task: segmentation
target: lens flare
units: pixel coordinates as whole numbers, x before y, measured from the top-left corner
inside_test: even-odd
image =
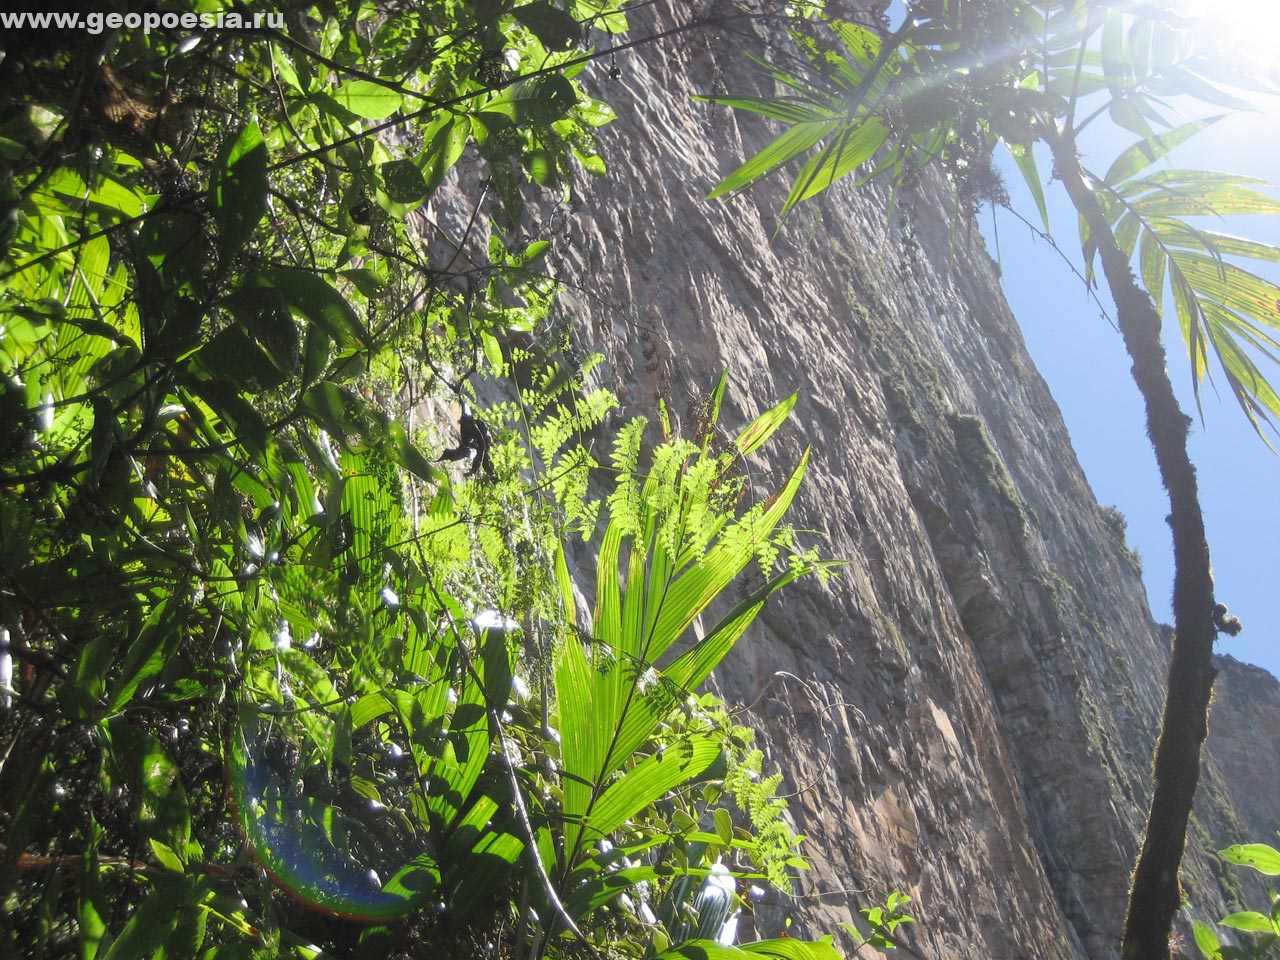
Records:
[[[326,765],[306,762],[302,754],[309,739],[298,713],[247,705],[239,711],[237,724],[227,746],[229,784],[238,832],[259,863],[282,891],[310,908],[336,917],[363,922],[383,922],[404,916],[426,903],[439,885],[440,874],[434,859],[426,852],[405,863],[403,851],[422,850],[424,840],[406,825],[402,826],[381,802],[360,794],[352,777],[320,776]]]

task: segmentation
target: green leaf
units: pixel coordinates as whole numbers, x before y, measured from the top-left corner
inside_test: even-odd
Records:
[[[819,107],[801,98],[784,96],[777,98],[747,97],[695,97],[695,99],[743,110],[794,125],[807,122],[819,122],[838,119],[830,110]]]
[[[815,942],[806,942],[789,938],[782,938],[743,944],[741,949],[749,955],[777,957],[783,960],[840,960],[840,955],[834,948],[831,936],[825,936]]]
[[[1273,933],[1277,932],[1270,917],[1254,911],[1244,911],[1230,914],[1219,921],[1220,925],[1248,931]]]
[[[1114,186],[1131,178],[1164,156],[1170,151],[1202,130],[1222,119],[1224,115],[1218,115],[1185,124],[1163,134],[1137,141],[1121,153],[1108,169],[1103,181],[1106,185]]]
[[[1280,875],[1280,851],[1266,844],[1254,843],[1253,844],[1233,845],[1219,852],[1222,857],[1232,863],[1250,867],[1262,874],[1272,876]]]
[[[345,83],[332,93],[333,100],[343,108],[359,117],[376,120],[387,118],[399,111],[403,104],[403,97],[399,92],[381,84],[368,80],[353,80]]]
[[[411,204],[423,200],[429,192],[427,183],[418,167],[411,160],[398,160],[382,164],[380,170],[388,198],[396,203]]]
[[[799,123],[787,130],[766,147],[723,180],[705,199],[711,200],[747,187],[762,177],[771,173],[800,155],[840,126],[844,120],[823,120]]]
[[[113,771],[113,780],[126,783],[136,806],[136,822],[144,836],[167,847],[180,862],[185,862],[191,837],[190,810],[177,765],[156,738],[117,717],[109,725],[110,752],[109,766]]]
[[[1033,150],[1030,146],[1015,144],[1007,144],[1008,150],[1034,199],[1046,233],[1050,231],[1049,217],[1041,178],[1038,172]]]
[[[713,816],[716,834],[725,845],[731,845],[734,838],[732,818],[728,811],[722,808],[717,808],[714,812]]]
[[[676,787],[696,780],[720,756],[721,744],[714,737],[691,737],[672,746],[664,748],[630,768],[600,796],[599,800],[588,808],[585,817],[593,838],[610,834],[641,811],[659,800]]]
[[[144,899],[101,960],[139,960],[151,957],[156,951],[167,943],[179,925],[182,908],[200,901],[204,893],[203,887],[208,882],[202,877],[193,877],[173,883],[162,883]]]
[[[367,345],[367,336],[361,325],[359,316],[337,289],[316,273],[296,268],[271,268],[259,273],[282,294],[291,310],[321,327],[339,346]]]
[[[394,421],[387,423],[387,432],[389,443],[388,453],[392,460],[420,479],[442,485],[449,483],[448,475],[432,465],[412,443],[402,425]]]
[[[105,918],[110,915],[101,883],[98,859],[98,847],[104,832],[96,819],[89,816],[86,843],[81,855],[81,868],[78,887],[79,892],[77,908],[77,936],[80,960],[95,960],[107,930]]]
[[[1266,181],[1250,178],[1204,171],[1171,170],[1158,172],[1140,180],[1131,180],[1117,187],[1115,192],[1129,200],[1131,208],[1146,218],[1196,216],[1224,216],[1248,214],[1280,214],[1280,201],[1251,188],[1251,185],[1265,185]]]
[[[789,416],[798,399],[798,393],[794,393],[783,401],[761,415],[736,438],[735,443],[741,456],[748,456],[762,446],[776,431]]]
[[[797,204],[822,192],[874,156],[890,135],[888,129],[879,119],[873,117],[846,127],[826,146],[807,162],[798,174],[781,212],[783,218]]]
[[[117,712],[128,703],[143,682],[159,673],[182,639],[181,633],[187,609],[174,595],[155,604],[131,645],[107,700],[106,709],[108,714]]]
[[[195,373],[211,380],[233,383],[250,392],[258,392],[278,387],[289,375],[279,367],[268,353],[242,328],[234,326],[223,329],[189,359],[190,369]]]
[[[210,198],[219,234],[219,250],[224,261],[239,251],[252,236],[267,209],[267,149],[262,133],[257,124],[250,122],[238,134],[224,143],[211,177]]]
[[[1210,926],[1202,921],[1196,920],[1193,925],[1194,938],[1197,945],[1207,960],[1216,960],[1221,957],[1221,945],[1215,933]]]
[[[782,960],[840,960],[840,955],[833,946],[830,936],[814,942],[807,942],[791,938],[780,938],[743,944],[739,947],[725,946],[713,940],[692,940],[663,951],[655,956],[653,960],[751,960],[760,956],[778,958]]]
[[[445,176],[461,156],[467,142],[470,124],[450,114],[433,122],[424,132],[424,139],[427,145],[421,161],[424,177],[428,192],[433,191],[442,183]]]
[[[519,22],[533,33],[548,51],[567,50],[573,47],[581,36],[582,27],[572,16],[547,2],[535,2],[513,8],[511,13]]]

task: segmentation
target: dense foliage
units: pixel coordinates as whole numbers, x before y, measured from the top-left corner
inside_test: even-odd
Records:
[[[697,435],[677,437],[664,417],[617,422],[611,394],[588,386],[591,362],[573,354],[543,260],[553,227],[521,215],[534,190],[568,201],[579,176],[604,173],[591,133],[613,116],[578,80],[628,26],[615,0],[439,0],[429,4],[283,4],[283,29],[36,31],[4,37],[0,169],[0,642],[0,917],[5,953],[107,959],[300,955],[744,957],[833,958],[831,943],[782,938],[729,947],[728,929],[750,911],[752,887],[787,887],[798,844],[748,731],[698,688],[775,590],[821,566],[781,522],[806,469],[803,457],[769,499],[755,502],[740,466],[786,420],[792,397],[732,437],[717,425],[725,379],[709,391]],[[447,181],[475,207],[462,233],[427,236],[413,217]],[[760,568],[702,630],[690,628],[752,563]],[[905,921],[900,900],[866,918],[873,938]],[[571,557],[596,556],[594,585],[571,580]]]

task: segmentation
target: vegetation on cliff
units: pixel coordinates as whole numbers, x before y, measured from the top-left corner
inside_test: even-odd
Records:
[[[1240,259],[1280,263],[1280,248],[1199,228],[1190,217],[1280,212],[1280,203],[1254,189],[1255,181],[1214,172],[1150,169],[1183,141],[1212,125],[1216,117],[1174,125],[1169,97],[1183,97],[1230,109],[1246,105],[1224,87],[1256,85],[1200,49],[1195,25],[1165,7],[1063,0],[976,3],[965,0],[915,0],[899,28],[887,35],[826,13],[820,5],[799,5],[791,34],[794,55],[764,67],[783,92],[773,97],[715,96],[713,101],[781,121],[786,131],[718,185],[712,198],[740,190],[802,157],[782,214],[846,177],[890,179],[896,189],[912,184],[926,167],[941,167],[955,189],[957,219],[984,202],[1005,202],[1002,184],[991,168],[992,150],[1006,145],[1045,215],[1034,145],[1043,144],[1076,211],[1089,280],[1099,257],[1146,410],[1148,432],[1169,500],[1175,562],[1173,597],[1175,632],[1166,703],[1154,765],[1154,789],[1144,844],[1135,870],[1122,949],[1125,960],[1165,958],[1180,896],[1178,872],[1199,775],[1214,673],[1211,656],[1218,631],[1237,632],[1240,626],[1215,599],[1194,467],[1187,453],[1188,418],[1180,408],[1167,372],[1160,315],[1167,289],[1176,310],[1197,390],[1212,360],[1257,431],[1280,421],[1280,399],[1259,364],[1276,360],[1280,289],[1240,266]],[[1140,138],[1100,174],[1082,165],[1077,138],[1102,116]]]

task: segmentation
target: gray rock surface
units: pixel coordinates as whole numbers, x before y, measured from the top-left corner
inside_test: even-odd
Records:
[[[778,178],[726,203],[702,200],[713,185],[778,132],[765,121],[692,99],[693,94],[764,89],[743,54],[760,49],[752,23],[692,30],[618,59],[619,78],[596,68],[592,81],[620,116],[599,138],[610,176],[578,180],[571,205],[529,214],[529,230],[555,228],[552,270],[579,289],[566,297],[579,348],[605,356],[595,376],[621,396],[626,414],[653,412],[660,397],[690,429],[704,395],[727,368],[732,382],[722,423],[734,429],[795,390],[801,395],[791,422],[753,466],[756,491],[771,490],[809,444],[813,462],[790,520],[828,555],[850,561],[829,583],[803,582],[772,602],[714,679],[721,694],[748,712],[772,761],[787,773],[793,816],[815,868],[801,878],[792,914],[808,933],[828,932],[893,889],[909,893],[918,925],[901,928],[906,955],[932,958],[1106,958],[1116,956],[1129,875],[1145,821],[1150,760],[1162,701],[1169,638],[1150,618],[1139,571],[1092,495],[1053,399],[1031,362],[979,235],[966,228],[953,237],[950,194],[934,180],[900,196],[891,220],[883,189],[841,187],[804,206],[780,229],[777,215],[788,186]],[[1184,878],[1197,917],[1217,917],[1235,908],[1232,886],[1210,852],[1280,821],[1274,742],[1266,772],[1250,764],[1254,740],[1275,731],[1280,697],[1255,670],[1232,665],[1219,692],[1220,710],[1234,718],[1214,746],[1231,783],[1252,799],[1236,803],[1210,760]],[[685,23],[692,8],[663,0],[632,17],[632,38]],[[459,237],[470,211],[441,200],[432,211],[440,228]],[[781,913],[764,911],[755,923],[760,935],[777,935]]]

